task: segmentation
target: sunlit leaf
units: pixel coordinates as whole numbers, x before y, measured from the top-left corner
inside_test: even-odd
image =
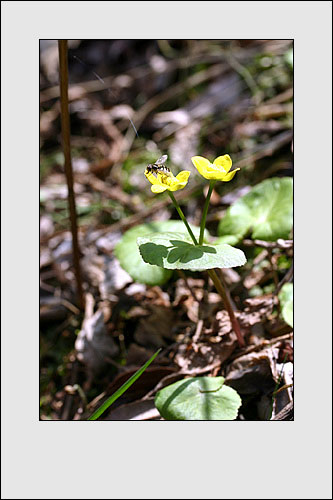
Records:
[[[168,281],[171,276],[172,271],[165,269],[156,265],[151,265],[143,260],[140,254],[137,244],[137,238],[140,237],[150,235],[164,231],[176,231],[182,233],[187,231],[182,221],[169,220],[169,221],[147,223],[135,227],[125,232],[121,240],[115,247],[115,254],[119,261],[121,266],[128,272],[134,281],[150,285],[161,285]],[[200,229],[192,225],[191,227],[195,235],[199,236]]]
[[[234,420],[237,416],[239,407],[241,406],[241,398],[235,390],[228,386],[224,385],[224,377],[198,377],[184,379],[168,386],[159,391],[156,395],[155,400],[155,405],[163,418],[167,420]]]
[[[282,287],[278,295],[279,300],[281,305],[281,313],[283,318],[287,324],[293,327],[293,283],[285,283]]]
[[[234,245],[244,238],[248,233],[252,233],[252,238],[270,241],[275,241],[279,238],[288,238],[292,227],[293,219],[293,183],[291,177],[268,179],[255,186],[253,189],[234,203],[229,208],[218,226],[218,233],[220,237],[217,242],[224,243],[228,243]]]
[[[199,271],[216,268],[229,268],[243,265],[246,261],[244,253],[240,250],[232,247],[226,244],[216,245],[210,244],[194,245],[189,236],[183,233],[170,232],[166,232],[138,238],[137,241],[143,260],[150,264],[162,267],[166,269],[178,269],[195,271]]]

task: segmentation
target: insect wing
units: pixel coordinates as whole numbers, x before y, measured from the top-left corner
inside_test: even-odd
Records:
[[[163,155],[162,157],[157,160],[156,160],[155,164],[158,165],[163,165],[166,161],[168,157],[168,155]]]

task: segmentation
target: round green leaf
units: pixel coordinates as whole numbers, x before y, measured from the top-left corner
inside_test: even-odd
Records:
[[[169,231],[186,232],[186,229],[182,221],[169,220],[169,221],[147,223],[132,228],[125,232],[122,238],[115,248],[114,252],[119,261],[121,266],[129,273],[133,280],[142,283],[149,285],[161,285],[167,282],[171,276],[172,271],[144,262],[140,254],[136,241],[138,237],[152,234],[163,231]],[[192,226],[191,227],[195,235],[198,236],[200,232],[199,228]]]
[[[242,239],[251,231],[253,239],[259,239],[269,241],[274,241],[280,238],[288,238],[292,227],[293,219],[293,183],[292,178],[288,177],[282,178],[274,178],[268,179],[255,186],[252,190],[232,204],[227,211],[225,216],[220,222],[218,228],[218,233],[220,237],[217,242],[223,243],[236,244]]]
[[[285,283],[282,287],[278,295],[279,300],[281,305],[281,313],[284,320],[287,324],[293,327],[293,283]]]
[[[230,387],[224,385],[224,377],[198,377],[196,378],[190,378],[179,381],[164,388],[157,393],[155,399],[155,405],[163,418],[167,420],[232,420],[236,419],[241,402],[241,398],[235,390]]]
[[[181,233],[169,232],[157,233],[150,236],[138,237],[137,241],[141,255],[144,261],[150,264],[162,267],[165,269],[178,269],[196,271],[200,271],[215,268],[229,268],[243,265],[246,261],[244,253],[240,250],[232,247],[226,244],[216,245],[210,244],[198,245],[194,245],[188,235]]]

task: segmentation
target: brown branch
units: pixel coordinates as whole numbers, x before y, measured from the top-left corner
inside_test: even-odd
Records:
[[[268,340],[264,340],[258,344],[257,345],[253,345],[247,348],[233,356],[229,357],[229,361],[234,361],[234,360],[251,353],[253,352],[257,352],[261,350],[271,346],[279,342],[281,342],[287,340],[291,340],[293,337],[293,332],[290,332],[274,339]]]
[[[286,405],[275,417],[270,420],[285,420],[290,421],[294,420],[294,405],[292,400],[291,402]]]
[[[255,147],[252,151],[248,152],[247,155],[242,156],[234,162],[236,167],[244,168],[247,167],[253,163],[258,160],[274,154],[274,152],[292,141],[293,137],[293,130],[286,130],[273,138],[272,140],[264,144],[259,145]]]
[[[103,81],[96,79],[89,81],[82,82],[72,85],[69,89],[69,97],[70,101],[79,99],[89,93],[99,92],[110,88],[120,90],[125,86],[121,84],[118,77],[110,76],[104,76]],[[209,55],[202,53],[193,56],[189,54],[185,57],[181,57],[174,60],[165,61],[166,65],[165,73],[179,69],[186,69],[199,64],[213,64],[220,63],[222,58],[221,54],[213,55]],[[119,75],[127,78],[127,81],[131,83],[136,80],[147,78],[153,78],[155,73],[154,69],[145,64],[131,69]],[[42,104],[51,100],[59,97],[59,86],[52,86],[40,92],[40,103]],[[237,51],[236,54],[238,58],[246,62],[254,56],[257,51],[252,51],[248,49],[245,51]]]
[[[291,267],[290,267],[285,275],[279,283],[278,285],[275,293],[278,294],[284,284],[292,280],[293,276],[294,268],[294,264],[292,261]]]
[[[138,110],[133,119],[137,129],[139,128],[149,114],[165,102],[172,98],[174,98],[185,91],[217,77],[224,73],[228,68],[226,64],[221,64],[219,63],[190,76],[184,81],[175,84],[167,88],[162,92],[154,96],[150,99]],[[131,148],[135,138],[135,133],[131,127],[129,126],[125,136],[125,147],[123,151],[123,156],[126,157]]]
[[[84,304],[80,265],[80,252],[78,240],[78,233],[75,203],[73,173],[72,169],[70,143],[70,122],[68,100],[68,64],[67,55],[68,49],[67,44],[67,40],[58,40],[59,58],[60,89],[61,122],[63,147],[65,162],[65,171],[68,189],[68,202],[71,225],[72,240],[73,248],[73,259],[77,288],[78,303],[80,308],[84,309]]]
[[[76,175],[76,180],[80,183],[91,187],[95,192],[99,192],[105,194],[110,199],[119,203],[123,206],[134,212],[145,209],[144,203],[139,200],[139,202],[133,200],[133,196],[130,195],[123,191],[120,186],[112,186],[106,182],[103,181],[93,174],[91,172],[89,175],[83,174]]]
[[[293,248],[293,240],[289,240],[277,239],[277,241],[273,242],[256,239],[254,240],[252,240],[246,239],[242,241],[245,246],[258,246],[270,250],[275,248],[284,249],[289,249]]]

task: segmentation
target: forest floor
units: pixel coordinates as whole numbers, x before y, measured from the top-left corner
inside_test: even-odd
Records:
[[[227,152],[240,170],[231,183],[216,183],[212,196],[206,228],[213,237],[219,236],[219,225],[229,207],[265,179],[293,177],[293,91],[292,42],[287,40],[240,40],[236,41],[192,40],[165,41],[147,40],[72,40],[69,45],[69,60],[72,163],[85,308],[80,311],[73,261],[66,178],[63,165],[58,77],[58,50],[56,42],[41,43],[40,124],[41,143],[40,162],[40,418],[44,420],[79,420],[87,417],[161,347],[159,355],[132,387],[119,398],[101,418],[107,420],[158,420],[162,418],[154,404],[154,397],[161,388],[186,377],[222,375],[242,398],[237,420],[293,419],[293,328],[282,313],[281,288],[293,280],[293,247],[292,228],[287,236],[268,241],[246,234],[237,245],[246,254],[247,262],[243,267],[219,270],[220,276],[227,286],[247,345],[240,347],[221,299],[206,272],[173,272],[161,285],[151,285],[134,279],[114,255],[114,249],[126,231],[141,224],[179,219],[166,194],[153,195],[143,173],[147,165],[166,153],[175,169],[191,170],[191,183],[176,196],[190,223],[198,227],[208,184],[194,170],[190,157],[197,155],[212,159]]]

